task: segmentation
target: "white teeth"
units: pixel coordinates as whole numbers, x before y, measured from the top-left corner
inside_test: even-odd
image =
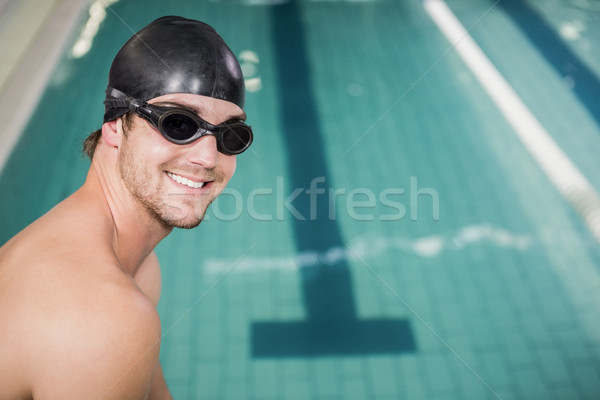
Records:
[[[195,182],[188,179],[184,177],[168,172],[167,173],[167,174],[170,178],[179,183],[188,186],[188,187],[197,189],[203,187],[205,182]]]

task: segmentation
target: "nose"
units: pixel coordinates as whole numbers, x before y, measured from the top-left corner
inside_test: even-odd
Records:
[[[216,167],[218,154],[216,138],[212,135],[205,135],[189,145],[190,147],[187,156],[189,162],[191,163],[200,165],[205,168],[212,168]]]

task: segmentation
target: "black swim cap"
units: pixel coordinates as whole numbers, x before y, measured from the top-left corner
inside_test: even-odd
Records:
[[[114,59],[110,69],[108,87],[116,89],[130,97],[146,101],[159,96],[171,93],[188,93],[207,96],[228,101],[237,105],[243,109],[245,96],[244,79],[238,62],[233,53],[213,28],[202,22],[175,16],[165,16],[154,21],[142,29],[125,43]],[[128,112],[126,108],[114,108],[105,101],[104,122],[112,121]],[[106,100],[112,99],[111,90],[107,90]]]

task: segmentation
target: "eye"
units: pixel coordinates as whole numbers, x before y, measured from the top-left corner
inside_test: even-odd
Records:
[[[164,117],[161,124],[164,132],[173,139],[178,140],[185,140],[191,138],[198,130],[198,124],[190,117],[184,114],[173,113]]]

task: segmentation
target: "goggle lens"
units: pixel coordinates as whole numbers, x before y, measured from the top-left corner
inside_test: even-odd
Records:
[[[230,123],[225,125],[220,132],[220,143],[221,151],[230,154],[238,154],[246,150],[250,145],[252,141],[252,133],[250,129],[246,124],[239,122],[235,123]]]
[[[161,122],[162,128],[167,135],[171,138],[178,141],[184,141],[193,137],[199,129],[198,123],[185,114],[172,113],[164,117]]]

